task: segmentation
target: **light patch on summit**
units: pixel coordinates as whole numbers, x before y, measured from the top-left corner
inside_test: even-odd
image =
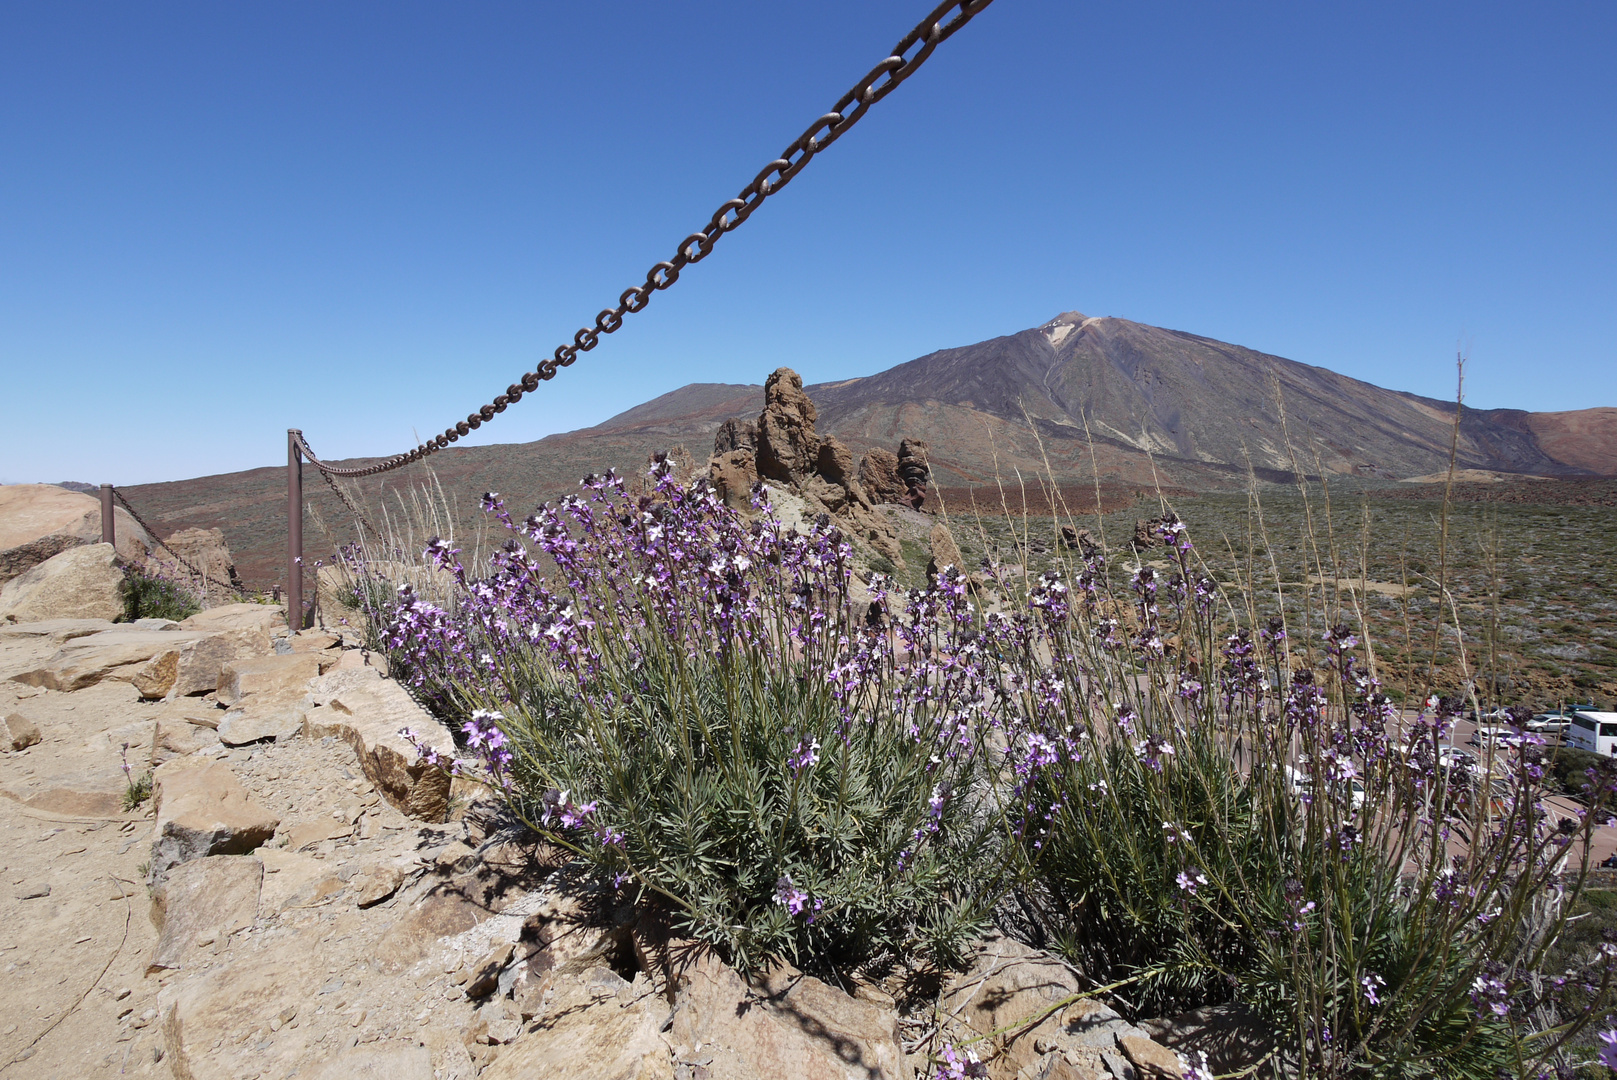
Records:
[[[1060,314],[1039,328],[1040,332],[1044,334],[1052,346],[1059,346],[1062,342],[1076,331],[1103,320],[1104,317],[1098,318],[1087,317],[1082,312],[1068,311]]]

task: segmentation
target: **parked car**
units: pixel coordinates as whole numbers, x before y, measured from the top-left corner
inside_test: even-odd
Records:
[[[1512,727],[1501,725],[1479,725],[1467,743],[1484,749],[1490,746],[1499,747],[1512,747],[1520,744],[1520,737]]]
[[[1525,722],[1523,726],[1527,731],[1543,735],[1563,735],[1571,725],[1571,721],[1569,717],[1558,712],[1538,713]]]

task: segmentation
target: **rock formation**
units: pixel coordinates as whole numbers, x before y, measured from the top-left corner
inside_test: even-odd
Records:
[[[904,501],[916,509],[921,509],[925,499],[927,486],[930,478],[927,443],[918,440],[904,439],[900,444],[897,456],[896,472],[905,489]]]
[[[1131,548],[1137,552],[1164,545],[1162,540],[1152,529],[1157,523],[1156,519],[1136,520],[1130,542]]]
[[[814,472],[819,445],[815,429],[817,410],[803,389],[801,377],[792,369],[781,367],[771,374],[765,385],[765,408],[758,421],[756,456],[757,470],[760,477],[788,483],[799,482]]]
[[[714,455],[719,456],[736,450],[755,451],[758,443],[758,427],[756,422],[735,417],[724,420],[715,434]]]
[[[907,491],[897,472],[898,460],[896,453],[882,448],[871,448],[864,454],[859,467],[859,479],[872,503],[900,503],[906,501]]]
[[[894,527],[877,514],[860,478],[855,473],[853,452],[838,439],[816,432],[817,408],[803,390],[800,375],[788,368],[779,368],[766,381],[764,409],[756,423],[732,417],[718,426],[708,472],[710,482],[728,505],[738,509],[750,508],[752,486],[759,480],[773,481],[807,502],[811,518],[820,511],[833,516],[854,539],[901,569],[905,564]]]
[[[183,567],[175,564],[169,552],[159,548],[153,553],[152,559],[161,564],[169,575],[195,586],[198,592],[211,598],[220,597],[224,592],[222,583],[240,587],[233,559],[222,532],[219,528],[208,529],[191,528],[178,531],[165,538],[165,546],[212,580],[196,582],[195,576]]]
[[[0,486],[0,585],[69,548],[101,541],[101,507],[98,498],[52,485],[20,484]],[[115,509],[115,538],[119,557],[129,564],[144,559],[153,541],[126,510]]]

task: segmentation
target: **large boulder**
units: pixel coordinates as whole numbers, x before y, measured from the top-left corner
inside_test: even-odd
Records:
[[[0,623],[24,623],[48,620],[92,618],[114,620],[122,615],[124,607],[121,591],[123,574],[119,567],[121,561],[113,545],[97,543],[76,546],[52,556],[8,581],[0,589]]]
[[[221,529],[187,528],[165,538],[166,550],[155,551],[152,559],[164,564],[171,574],[196,586],[196,592],[206,600],[224,600],[233,596],[232,592],[224,587],[239,585],[232,557]],[[202,572],[208,580],[197,583],[189,570],[173,561],[173,554],[180,556],[191,566]]]
[[[148,881],[155,886],[163,883],[172,868],[186,862],[215,855],[247,854],[271,839],[280,819],[252,801],[227,764],[218,761],[185,757],[170,761],[155,770],[153,791],[156,816],[156,839],[153,844]]]
[[[73,547],[101,540],[101,514],[99,498],[53,485],[19,484],[0,486],[0,584],[8,581],[25,571]],[[145,557],[152,544],[150,536],[122,507],[115,508],[115,539],[120,558],[133,563]]]
[[[785,482],[796,482],[814,472],[819,448],[819,439],[815,431],[817,410],[809,396],[804,392],[801,377],[793,370],[783,367],[771,374],[765,385],[765,408],[759,419],[756,452],[757,468],[760,476]]]

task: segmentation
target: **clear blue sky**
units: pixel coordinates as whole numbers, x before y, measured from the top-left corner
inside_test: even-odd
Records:
[[[284,429],[299,425],[324,456],[393,453],[463,417],[553,350],[699,225],[896,42],[929,0],[427,4],[423,3],[0,4],[0,481],[146,482],[284,462]],[[813,381],[870,373],[928,352],[1022,329],[1070,308],[1189,330],[1425,395],[1451,395],[1455,346],[1469,350],[1468,401],[1549,411],[1617,403],[1617,5],[1602,3],[1146,3],[998,0],[829,152],[624,329],[481,432],[478,441],[516,442],[585,425],[689,381],[754,381],[784,363]]]

